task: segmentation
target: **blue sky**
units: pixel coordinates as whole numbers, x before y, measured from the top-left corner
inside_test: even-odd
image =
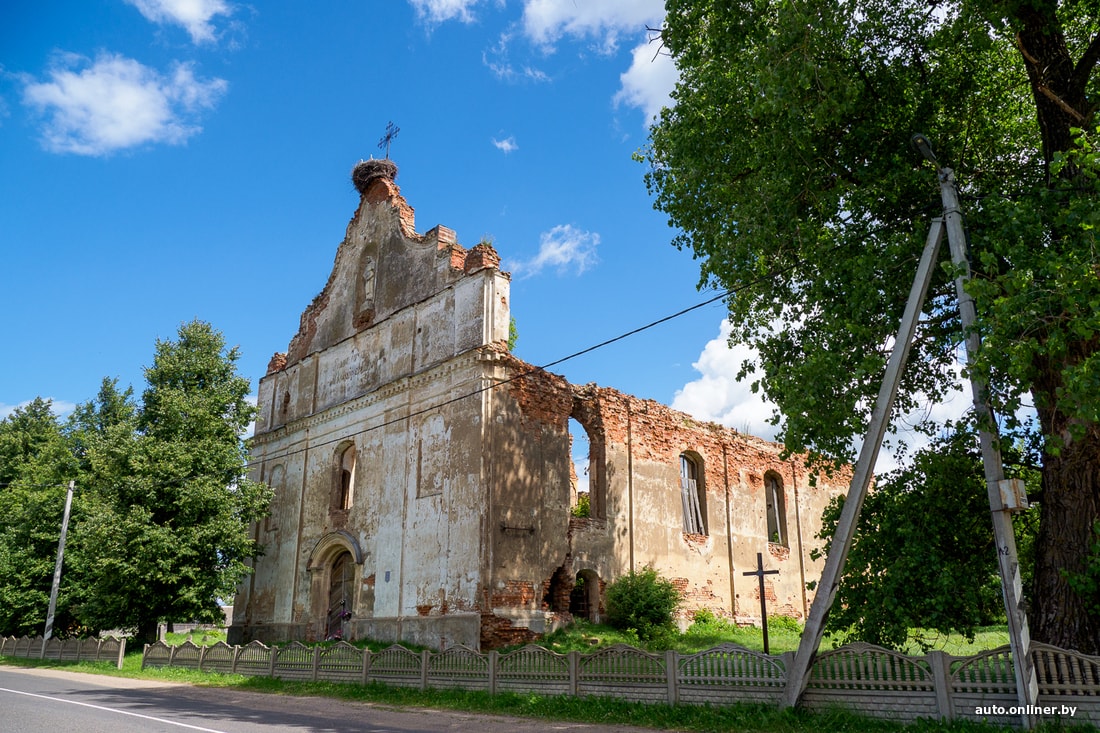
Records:
[[[348,175],[358,159],[385,154],[376,147],[390,120],[401,129],[391,149],[403,195],[416,210],[418,231],[448,225],[468,247],[489,236],[512,274],[512,310],[519,328],[518,356],[543,365],[712,297],[697,290],[698,263],[669,244],[674,235],[644,189],[644,167],[631,159],[676,80],[676,70],[645,29],[661,25],[663,3],[652,0],[514,0],[432,0],[246,4],[222,0],[84,0],[80,2],[22,3],[6,10],[0,28],[0,229],[4,354],[0,364],[0,416],[38,395],[52,398],[60,409],[93,398],[104,375],[141,389],[156,339],[172,338],[180,323],[196,318],[212,322],[241,353],[240,370],[256,384],[273,352],[285,350],[303,309],[326,282],[336,249],[358,201]],[[719,338],[725,308],[718,303],[552,369],[575,383],[597,382],[768,436],[767,409],[729,379],[741,358]]]

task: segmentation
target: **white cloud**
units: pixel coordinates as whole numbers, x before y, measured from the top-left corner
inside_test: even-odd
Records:
[[[49,398],[45,398],[51,402],[51,412],[59,418],[64,417],[75,410],[76,404],[68,401]],[[0,419],[8,418],[16,409],[24,408],[31,403],[32,400],[27,400],[15,405],[9,405],[4,403],[0,403]]]
[[[481,0],[410,0],[410,4],[414,7],[419,17],[428,23],[435,24],[450,20],[457,20],[468,23],[473,21],[472,8],[478,4]]]
[[[181,26],[187,30],[194,43],[210,42],[215,39],[214,30],[211,21],[216,15],[230,15],[231,9],[224,0],[125,0],[136,8],[147,20],[159,24],[173,24]]]
[[[500,35],[498,42],[483,52],[482,57],[483,62],[497,78],[509,82],[525,81],[532,82],[547,82],[551,79],[546,73],[532,66],[525,65],[518,69],[510,62],[510,55],[509,48],[514,37],[513,31],[506,31]]]
[[[103,54],[88,66],[89,59],[66,53],[49,72],[50,81],[28,81],[24,93],[24,103],[48,115],[41,136],[47,150],[85,155],[101,155],[147,143],[181,144],[202,129],[194,121],[199,110],[211,108],[225,92],[228,83],[221,79],[196,79],[191,64],[176,64],[167,76],[122,55]]]
[[[620,76],[621,87],[614,97],[614,104],[639,108],[644,112],[647,128],[659,113],[662,107],[671,105],[671,94],[678,79],[678,72],[672,59],[667,53],[659,52],[659,41],[648,41],[636,47],[632,53],[632,62],[630,68]]]
[[[525,34],[535,42],[547,46],[551,45],[563,35],[569,35],[580,38],[595,38],[604,52],[612,52],[617,48],[619,36],[624,31],[633,36],[645,31],[646,26],[657,27],[665,13],[663,0],[604,0],[600,2],[569,0],[526,0],[522,22]]]
[[[671,406],[701,420],[714,422],[770,440],[775,438],[777,427],[767,423],[775,409],[774,404],[753,393],[749,381],[737,382],[736,377],[743,361],[757,359],[756,351],[746,345],[729,346],[730,323],[723,321],[717,337],[707,342],[693,367],[700,372],[700,377],[689,382],[676,392]],[[970,388],[962,376],[960,363],[953,367],[953,379],[960,389],[949,393],[943,401],[936,403],[926,402],[924,407],[893,419],[899,432],[887,436],[888,445],[881,447],[875,467],[877,475],[906,464],[913,453],[930,444],[930,438],[914,428],[922,422],[929,421],[940,424],[948,420],[959,420],[971,406]],[[863,438],[862,434],[853,441],[854,455],[858,456]],[[896,446],[903,441],[908,448],[900,458]]]
[[[560,274],[575,268],[576,274],[580,274],[598,262],[596,251],[600,241],[600,234],[581,230],[571,225],[558,225],[540,235],[540,246],[537,255],[530,260],[509,262],[506,266],[515,274],[519,274],[523,277],[529,277],[537,274],[547,267],[555,267]]]
[[[748,346],[740,345],[730,348],[728,341],[731,328],[728,321],[722,321],[718,336],[708,342],[693,366],[702,375],[676,392],[671,406],[701,420],[714,422],[767,439],[774,439],[777,427],[767,423],[774,410],[774,405],[752,392],[749,380],[738,382],[736,376],[745,359],[756,359],[756,352]]]
[[[497,148],[506,154],[510,153],[518,149],[519,147],[515,140],[514,136],[509,136],[508,138],[501,140],[494,138],[492,140],[492,144]]]

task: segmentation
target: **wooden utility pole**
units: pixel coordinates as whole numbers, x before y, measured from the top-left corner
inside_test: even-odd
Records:
[[[1030,712],[1036,704],[1038,694],[1036,673],[1030,654],[1030,635],[1022,594],[1022,585],[1011,515],[1028,507],[1022,480],[1005,480],[995,417],[989,401],[988,383],[971,369],[970,377],[973,405],[979,428],[979,440],[992,518],[1016,684],[1023,725],[1028,728],[1034,727],[1034,717]],[[973,363],[981,347],[981,337],[976,327],[976,310],[973,299],[964,289],[971,275],[967,253],[966,238],[952,169],[939,166],[926,139],[915,135],[914,141],[925,157],[937,167],[952,260],[958,274],[955,282],[966,347],[968,363]]]
[[[823,632],[824,622],[834,600],[839,580],[853,537],[857,518],[866,493],[898,384],[943,235],[947,233],[953,262],[960,273],[956,280],[960,314],[966,340],[968,359],[972,362],[982,342],[975,328],[976,312],[973,300],[965,290],[970,274],[960,208],[952,170],[938,165],[926,138],[917,134],[912,140],[924,156],[937,167],[945,216],[934,219],[875,407],[837,528],[829,548],[818,590],[795,658],[790,666],[780,707],[794,707],[804,691]],[[1036,674],[1030,655],[1030,639],[1022,597],[1022,587],[1010,514],[1028,507],[1020,480],[1004,480],[1002,460],[997,445],[994,416],[988,400],[988,384],[971,374],[974,408],[979,421],[981,450],[994,527],[1020,709],[1022,722],[1026,728],[1034,727],[1033,711],[1037,696]]]

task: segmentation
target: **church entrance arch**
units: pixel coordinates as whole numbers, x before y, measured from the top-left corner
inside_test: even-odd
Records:
[[[319,541],[310,556],[308,567],[311,577],[311,637],[315,640],[349,638],[350,623],[356,612],[356,579],[362,575],[363,554],[355,537],[344,531],[329,533]]]

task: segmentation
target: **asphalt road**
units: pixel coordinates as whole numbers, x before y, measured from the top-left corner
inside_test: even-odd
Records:
[[[305,731],[320,733],[437,733],[474,730],[478,733],[512,733],[516,731],[564,731],[568,733],[625,733],[645,729],[554,722],[419,709],[396,709],[374,705],[310,697],[296,697],[91,675],[48,669],[28,669],[0,666],[0,733],[186,733],[191,730],[212,733],[269,733],[273,731]]]

